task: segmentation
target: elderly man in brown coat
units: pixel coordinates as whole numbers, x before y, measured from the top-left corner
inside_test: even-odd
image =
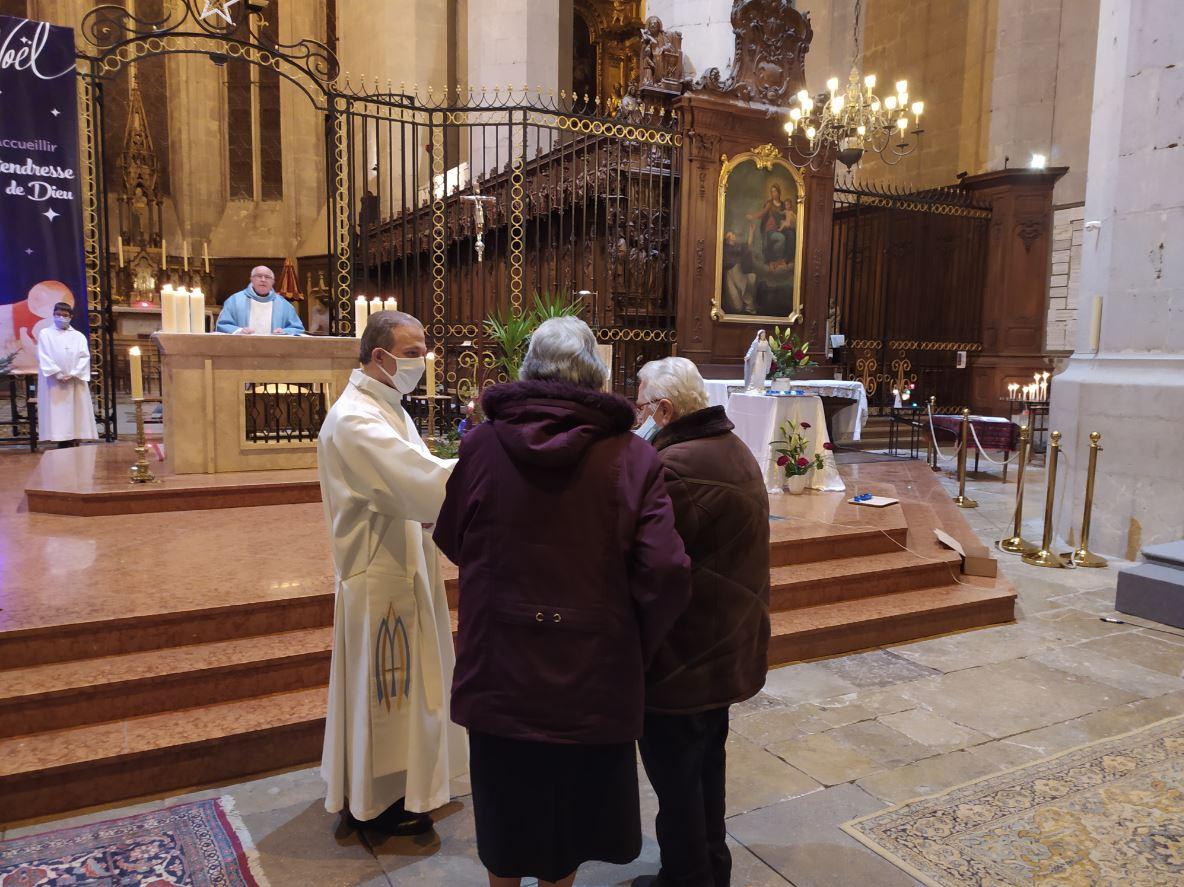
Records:
[[[674,356],[646,364],[639,373],[638,407],[643,421],[652,417],[659,430],[653,439],[663,465],[665,483],[673,504],[676,524],[692,564],[692,602],[673,627],[647,670],[646,714],[640,748],[645,769],[660,802],[656,825],[661,854],[661,873],[634,879],[634,887],[727,887],[732,863],[725,836],[725,753],[729,706],[754,696],[765,683],[769,637],[769,504],[761,473],[746,445],[736,436],[722,406],[708,407],[703,381],[693,362]]]

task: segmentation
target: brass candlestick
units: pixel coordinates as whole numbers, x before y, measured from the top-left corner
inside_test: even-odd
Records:
[[[1080,547],[1062,556],[1075,566],[1093,568],[1105,567],[1109,563],[1106,559],[1089,551],[1088,546],[1094,490],[1097,456],[1101,449],[1099,445],[1101,434],[1095,431],[1088,436],[1091,442],[1087,474],[1084,510],[1082,522]]]
[[[1052,568],[1064,568],[1069,565],[1059,556],[1051,551],[1053,528],[1053,510],[1055,498],[1056,475],[1059,453],[1061,433],[1054,430],[1050,436],[1050,445],[1047,460],[1047,485],[1042,543],[1040,549],[1023,555],[1023,561],[1031,565]]]
[[[977,508],[979,503],[965,494],[968,441],[969,443],[970,413],[969,409],[963,409],[962,413],[961,436],[961,445],[959,451],[957,464],[959,485],[959,492],[953,501],[959,508]]]
[[[936,441],[935,430],[932,422],[932,418],[936,409],[936,395],[931,395],[929,399],[929,416],[931,432],[929,443],[931,458],[930,467],[933,472],[939,472],[940,470],[938,463],[938,450]]]
[[[1029,445],[1031,432],[1028,425],[1021,426],[1018,459],[1016,504],[1015,509],[1013,535],[999,542],[1000,549],[1006,552],[1021,554],[1026,554],[1037,551],[1038,547],[1022,538],[1022,514],[1026,463],[1029,456]]]
[[[157,481],[150,468],[146,457],[147,449],[146,435],[143,414],[144,398],[134,398],[137,442],[135,449],[137,456],[137,462],[129,469],[130,477],[130,483],[151,483]]]

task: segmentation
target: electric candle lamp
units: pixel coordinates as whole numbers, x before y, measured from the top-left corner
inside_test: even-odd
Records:
[[[793,120],[789,120],[784,123],[783,128],[787,134],[792,134],[795,128],[795,124]]]
[[[907,119],[903,116],[897,120],[897,125],[902,135],[906,132],[907,128]]]
[[[816,135],[816,130],[812,125],[806,129],[806,134],[809,140],[813,141]]]
[[[895,110],[897,104],[897,100],[895,96],[888,96],[884,102],[884,106],[887,110],[891,111]]]
[[[924,101],[917,101],[912,103],[911,110],[918,125],[924,108]]]
[[[808,92],[803,89],[798,92],[796,96],[800,104],[804,105],[806,101],[808,101],[810,97]]]
[[[790,110],[789,115],[792,121],[796,122],[801,119],[802,114],[801,110],[795,107]]]
[[[833,97],[838,88],[838,81],[837,77],[833,77],[827,80],[827,88]]]
[[[879,112],[881,108],[881,104],[878,99],[871,101],[870,108],[872,112]]]
[[[845,100],[843,96],[840,95],[833,97],[831,104],[833,113],[837,114],[841,113],[845,104]]]
[[[907,80],[900,80],[902,81],[897,81],[895,85],[897,94],[907,93],[908,87]]]
[[[875,88],[876,84],[876,74],[868,74],[864,79],[865,86],[866,86],[869,92]]]
[[[861,125],[856,128],[857,135],[861,136],[861,137],[866,135],[866,127],[863,125]]]
[[[134,346],[129,349],[131,395],[134,401],[144,398],[143,384],[141,350],[138,346]]]

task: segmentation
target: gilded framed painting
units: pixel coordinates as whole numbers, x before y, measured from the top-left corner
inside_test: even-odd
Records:
[[[711,315],[713,320],[728,322],[759,322],[793,324],[800,317],[803,238],[804,183],[800,171],[787,162],[773,145],[765,145],[729,159],[725,155],[719,181],[717,240],[717,282]]]

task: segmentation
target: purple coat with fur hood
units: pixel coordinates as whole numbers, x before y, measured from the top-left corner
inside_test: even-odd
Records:
[[[466,434],[434,533],[435,544],[460,568],[459,625],[451,710],[456,723],[481,732],[517,739],[569,743],[631,742],[642,734],[646,666],[690,598],[689,562],[677,531],[657,452],[630,431],[635,411],[623,397],[565,383],[529,381],[498,385],[487,390],[481,401],[488,420]]]

